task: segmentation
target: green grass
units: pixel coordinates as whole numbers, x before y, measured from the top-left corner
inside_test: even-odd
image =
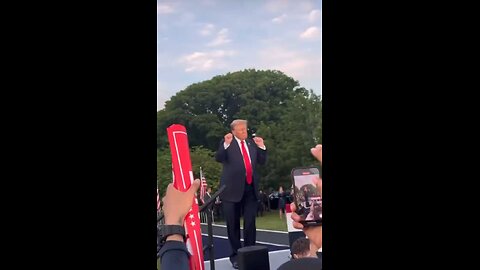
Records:
[[[256,228],[259,229],[273,230],[282,231],[287,231],[286,218],[284,214],[283,215],[282,219],[280,219],[278,210],[272,210],[269,212],[264,212],[264,215],[256,218]],[[215,224],[218,224],[225,225],[224,221],[220,222],[215,222]],[[243,227],[243,216],[240,221],[240,226]]]

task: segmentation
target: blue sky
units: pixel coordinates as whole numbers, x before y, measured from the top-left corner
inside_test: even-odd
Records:
[[[172,1],[157,0],[157,110],[163,109],[165,101],[191,84],[211,79],[212,77],[249,68],[262,69],[276,69],[299,81],[300,85],[321,95],[322,89],[322,1],[298,0],[183,0]]]

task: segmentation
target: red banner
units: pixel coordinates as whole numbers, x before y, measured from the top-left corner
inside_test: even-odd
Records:
[[[189,189],[194,179],[191,166],[190,151],[188,141],[188,137],[186,132],[186,128],[182,125],[174,124],[167,128],[167,132],[172,156],[172,170],[175,188],[183,192]],[[187,236],[186,245],[192,256],[190,258],[190,270],[204,270],[203,248],[198,207],[198,202],[196,198],[192,198],[192,207],[186,216],[184,221],[184,225]]]

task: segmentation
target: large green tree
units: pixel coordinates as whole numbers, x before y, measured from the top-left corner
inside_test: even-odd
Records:
[[[247,70],[214,77],[210,80],[190,85],[184,90],[179,92],[166,103],[164,109],[157,114],[158,142],[158,147],[162,148],[167,143],[166,128],[173,123],[184,124],[188,131],[190,145],[194,146],[201,145],[216,151],[219,141],[229,129],[229,123],[235,119],[240,118],[249,119],[249,126],[254,128],[262,122],[269,124],[279,121],[286,107],[285,102],[293,97],[293,89],[299,86],[298,82],[278,71],[266,71]]]
[[[229,125],[232,120],[239,118],[249,120],[249,130],[264,138],[269,154],[267,164],[260,169],[261,179],[261,188],[267,188],[271,187],[277,189],[280,184],[290,188],[290,172],[293,167],[307,166],[315,163],[310,153],[309,149],[322,140],[321,129],[322,108],[321,97],[314,94],[312,90],[308,90],[300,86],[299,82],[279,71],[249,69],[215,77],[210,80],[190,85],[167,101],[164,109],[158,112],[157,119],[158,175],[163,177],[167,174],[166,178],[171,181],[171,167],[166,129],[170,124],[184,124],[188,133],[189,143],[192,148],[192,163],[194,172],[197,176],[200,165],[206,173],[207,181],[217,181],[208,184],[217,187],[221,169],[221,164],[215,162],[213,155],[224,135],[230,130]]]

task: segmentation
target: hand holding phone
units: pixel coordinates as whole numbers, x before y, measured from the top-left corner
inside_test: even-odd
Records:
[[[291,173],[293,186],[294,186],[294,200],[296,207],[296,212],[300,217],[299,222],[305,226],[312,225],[322,225],[322,205],[321,186],[318,186],[320,182],[319,181],[320,172],[318,168],[314,167],[308,167],[306,168],[294,168]]]

